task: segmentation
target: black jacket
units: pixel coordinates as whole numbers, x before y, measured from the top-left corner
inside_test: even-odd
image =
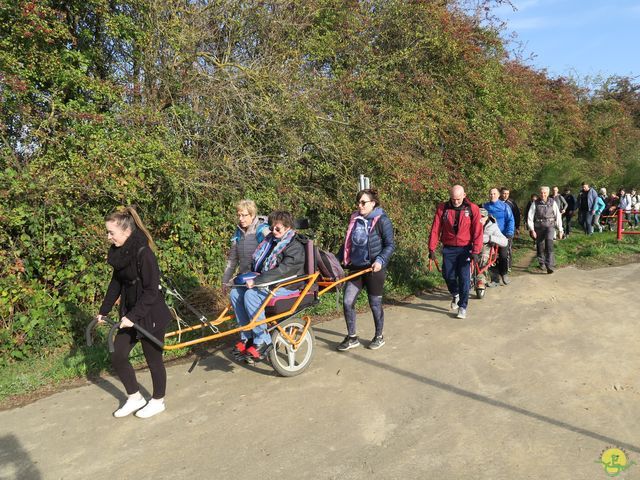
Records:
[[[111,310],[116,300],[120,298],[119,316],[128,318],[133,322],[152,332],[165,329],[169,323],[171,316],[160,288],[160,270],[155,255],[148,245],[146,237],[141,231],[136,230],[121,247],[112,246],[109,252],[108,262],[113,266],[114,270],[104,299],[99,311],[100,315],[107,315]]]
[[[302,242],[307,240],[298,234],[296,234],[292,241],[286,247],[283,251],[278,254],[276,267],[261,274],[254,282],[258,284],[269,283],[281,279],[293,276],[302,275],[305,273],[305,265],[306,257],[305,248]],[[284,288],[291,289],[300,288],[300,283],[293,285],[289,285]]]

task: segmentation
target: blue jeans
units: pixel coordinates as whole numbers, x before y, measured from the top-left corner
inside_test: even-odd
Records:
[[[579,211],[579,221],[584,230],[587,235],[593,234],[593,215],[591,211]]]
[[[446,282],[448,289],[452,296],[459,295],[458,306],[466,309],[468,304],[470,285],[470,268],[471,248],[467,246],[462,247],[444,246],[442,250],[443,257],[442,268],[442,275]]]
[[[238,323],[241,327],[249,324],[254,315],[262,305],[269,293],[268,289],[264,288],[256,288],[236,287],[231,290],[230,297],[231,303]],[[265,323],[255,327],[251,330],[240,332],[241,341],[245,342],[252,339],[254,345],[260,345],[264,343],[271,344],[271,338],[267,330],[267,324]],[[275,297],[288,295],[295,292],[291,290],[280,288],[274,294]],[[263,320],[265,317],[264,309],[255,321]]]

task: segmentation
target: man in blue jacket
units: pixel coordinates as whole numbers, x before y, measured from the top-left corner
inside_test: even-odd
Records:
[[[584,230],[587,235],[593,235],[593,227],[592,223],[596,208],[596,204],[598,196],[596,191],[587,184],[589,183],[583,182],[582,189],[579,194],[577,200],[578,211],[579,215],[578,219]]]
[[[490,201],[482,205],[495,220],[502,234],[511,242],[513,238],[515,227],[514,217],[511,207],[506,203],[500,200],[500,191],[496,188],[492,188],[489,195]],[[508,276],[509,260],[509,245],[505,247],[499,247],[498,254],[498,273],[504,285],[511,283]],[[494,286],[496,284],[488,284]]]

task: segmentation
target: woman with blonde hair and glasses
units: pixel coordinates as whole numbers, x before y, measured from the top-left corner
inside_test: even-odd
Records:
[[[162,349],[147,338],[139,336],[136,329],[132,328],[135,323],[141,326],[162,342],[171,317],[160,288],[160,272],[155,254],[156,246],[134,207],[127,207],[112,213],[105,218],[107,237],[112,244],[108,252],[107,263],[113,267],[113,274],[97,318],[99,322],[103,322],[103,317],[108,315],[116,301],[120,299],[119,309],[120,325],[114,341],[115,350],[111,356],[112,365],[124,386],[128,397],[124,405],[113,413],[115,417],[125,417],[132,413],[141,418],[148,418],[165,410],[166,371],[163,363]],[[134,370],[128,359],[130,352],[139,340],[152,377],[153,394],[148,403],[140,392]]]
[[[251,200],[245,199],[240,201],[236,204],[237,220],[237,227],[231,241],[231,246],[228,253],[226,266],[222,278],[222,286],[226,289],[236,270],[241,274],[250,272],[252,260],[252,256],[257,247],[266,237],[270,232],[269,227],[265,217],[257,216],[257,209],[255,203]]]

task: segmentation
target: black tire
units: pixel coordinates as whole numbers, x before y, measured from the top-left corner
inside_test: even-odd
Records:
[[[294,351],[292,346],[281,334],[276,327],[271,333],[273,348],[269,353],[269,359],[272,366],[279,375],[286,377],[292,377],[300,374],[307,369],[310,364],[315,353],[315,334],[310,326],[297,348]],[[305,321],[298,318],[289,318],[280,323],[280,327],[290,335],[296,331],[298,336],[304,329],[305,325]]]
[[[484,297],[485,293],[485,289],[483,288],[477,288],[476,291],[476,295],[478,299],[482,299]]]

